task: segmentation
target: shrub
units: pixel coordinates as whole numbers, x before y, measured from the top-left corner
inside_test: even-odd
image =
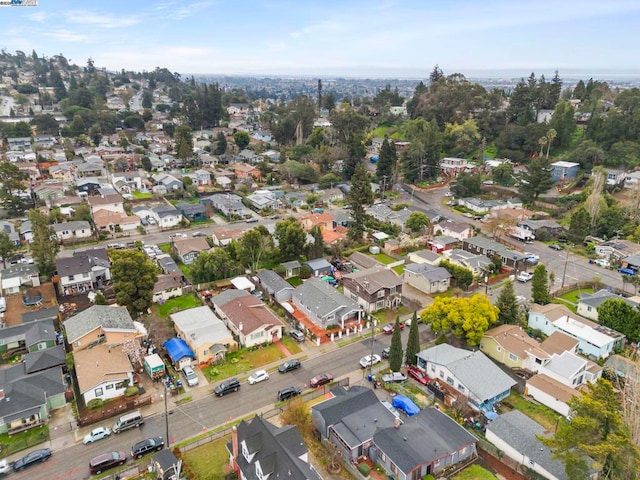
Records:
[[[139,392],[139,390],[137,386],[131,386],[126,389],[124,395],[126,397],[130,397],[138,394]]]
[[[358,470],[362,475],[366,477],[369,476],[370,472],[370,467],[365,463],[360,463],[358,466]]]
[[[436,339],[435,344],[438,345],[443,344],[448,342],[446,334],[442,334]]]
[[[104,405],[104,401],[102,399],[98,398],[94,398],[88,402],[87,407],[89,409],[94,409],[102,407]]]

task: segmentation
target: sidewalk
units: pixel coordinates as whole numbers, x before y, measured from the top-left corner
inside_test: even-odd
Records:
[[[86,434],[99,425],[99,424],[78,428],[70,404],[60,409],[53,411],[48,423],[50,432],[50,441],[39,444],[7,457],[8,462],[12,462],[34,450],[47,447],[56,452],[80,443]],[[147,417],[165,413],[163,400],[164,390],[160,383],[146,391],[152,397],[152,403],[141,408],[142,414]],[[171,410],[177,407],[175,401],[191,395],[193,401],[209,396],[216,381],[212,383],[202,383],[196,387],[186,387],[185,393],[168,399],[168,409]],[[299,358],[311,359],[335,350],[339,348],[336,343],[323,344],[319,348],[308,341],[301,352],[286,358]],[[264,369],[270,372],[276,370],[283,360],[279,360],[255,369]],[[106,420],[102,423],[108,425],[115,422],[115,417]],[[261,408],[253,412],[257,414],[265,410]],[[358,379],[350,379],[354,384]],[[186,440],[176,438],[176,442]],[[247,372],[247,376],[252,372]]]

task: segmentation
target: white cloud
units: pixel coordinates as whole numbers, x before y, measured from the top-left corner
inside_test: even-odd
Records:
[[[63,15],[67,22],[71,23],[84,25],[92,27],[109,28],[120,28],[133,26],[140,23],[141,19],[131,14],[113,15],[102,13],[98,13],[90,11],[78,10],[74,10],[65,13]]]
[[[48,14],[45,11],[41,10],[35,13],[31,14],[30,14],[28,18],[36,22],[42,23],[48,18]]]
[[[60,29],[50,30],[42,33],[43,36],[49,37],[65,42],[85,42],[91,39],[87,36],[82,34],[70,32],[71,31]]]

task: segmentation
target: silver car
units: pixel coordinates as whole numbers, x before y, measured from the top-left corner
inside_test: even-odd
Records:
[[[182,370],[183,374],[186,380],[188,386],[193,387],[198,385],[199,381],[199,380],[195,372],[192,368],[191,366],[187,365],[182,368]]]

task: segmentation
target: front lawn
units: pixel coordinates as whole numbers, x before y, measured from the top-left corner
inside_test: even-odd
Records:
[[[563,305],[565,306],[574,313],[577,313],[577,308],[576,304],[567,301],[562,298],[559,297],[552,300],[551,303]]]
[[[567,292],[559,297],[563,299],[576,304],[578,303],[580,296],[589,295],[593,293],[593,288],[584,288],[582,289],[577,289]]]
[[[252,351],[245,349],[227,354],[225,363],[218,365],[211,365],[203,370],[208,379],[215,382],[234,376],[240,376],[254,369],[285,358],[285,354],[275,345],[271,345]]]
[[[158,306],[159,315],[164,318],[167,318],[169,314],[184,310],[191,308],[202,306],[202,304],[195,294],[191,293],[192,294],[185,295],[167,300],[164,304]]]
[[[203,480],[215,480],[225,478],[225,474],[229,472],[228,464],[229,460],[229,455],[225,445],[229,441],[230,437],[224,437],[208,443],[202,446],[186,452],[183,456],[185,462],[193,471],[196,479]]]
[[[39,444],[49,440],[49,431],[48,426],[45,425],[33,428],[26,431],[10,435],[6,433],[0,435],[0,458],[3,458]]]
[[[487,470],[480,466],[476,464],[474,464],[464,470],[454,477],[453,476],[452,480],[497,480],[497,477]]]

